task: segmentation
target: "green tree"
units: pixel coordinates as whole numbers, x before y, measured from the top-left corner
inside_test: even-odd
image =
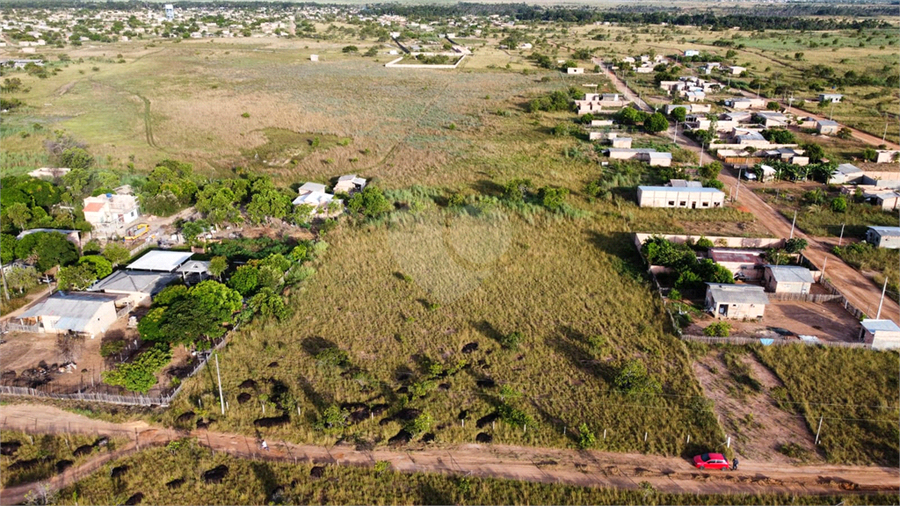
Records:
[[[247,214],[251,221],[255,223],[261,223],[265,221],[269,218],[274,218],[278,219],[283,218],[287,215],[291,207],[291,198],[281,190],[276,188],[264,188],[252,193],[251,200],[247,207]]]
[[[767,104],[767,110],[774,111],[778,111],[781,109],[781,105],[778,102],[774,101],[769,101]]]
[[[370,218],[375,218],[390,211],[392,206],[380,189],[369,185],[364,190],[353,195],[349,200],[347,206],[350,211],[364,216]]]
[[[343,46],[342,51],[344,53],[353,53],[358,52],[358,47],[353,45]]]
[[[523,333],[516,331],[513,332],[500,337],[500,343],[502,347],[508,349],[513,350],[517,349],[523,338]]]
[[[801,146],[805,151],[805,155],[809,157],[811,163],[820,163],[825,156],[824,149],[820,145],[813,143],[806,143]]]
[[[706,327],[703,331],[704,335],[712,337],[727,337],[730,335],[731,325],[727,322],[722,321],[718,321],[711,324]]]
[[[125,246],[115,243],[109,243],[103,250],[102,255],[114,266],[120,265],[126,262],[131,256],[131,252]]]
[[[265,319],[272,318],[283,320],[289,316],[289,310],[282,297],[274,292],[271,288],[266,287],[262,289],[248,301],[248,306],[253,314],[257,314]]]
[[[94,159],[85,149],[77,147],[65,149],[60,156],[60,162],[62,166],[74,169],[86,169],[93,165]]]
[[[111,262],[102,256],[96,255],[90,255],[82,257],[78,262],[78,265],[89,265],[94,272],[96,279],[102,279],[110,275],[113,269]]]
[[[808,245],[807,240],[802,238],[793,238],[785,241],[784,250],[788,253],[798,253],[804,250]]]
[[[154,307],[138,322],[138,331],[141,337],[145,341],[163,341],[164,336],[161,330],[165,313],[165,307]]]
[[[838,213],[845,213],[848,207],[848,202],[844,196],[839,196],[831,201],[831,211]]]
[[[32,267],[12,267],[6,274],[6,279],[9,289],[17,293],[24,293],[40,284],[40,276],[36,269]]]
[[[235,272],[228,281],[228,286],[236,290],[242,295],[248,295],[254,292],[258,284],[258,268],[254,265],[247,264],[237,268]]]
[[[648,132],[652,133],[656,133],[661,132],[667,130],[669,126],[668,122],[663,114],[659,112],[655,112],[647,118],[644,122],[644,127]]]
[[[714,161],[702,166],[698,170],[698,175],[705,179],[716,179],[720,173],[723,167],[720,161]]]
[[[18,230],[24,230],[32,217],[32,214],[29,208],[25,203],[17,202],[6,207],[3,211],[10,223]]]
[[[565,204],[565,200],[570,190],[563,188],[543,187],[540,191],[539,196],[541,200],[542,206],[549,210],[554,211],[560,210]]]
[[[532,184],[530,179],[513,179],[506,183],[503,188],[503,196],[508,200],[514,202],[523,202],[530,192]]]
[[[430,430],[433,423],[433,417],[426,412],[420,414],[413,420],[406,424],[405,428],[411,435],[416,435]]]
[[[649,375],[643,362],[639,360],[628,360],[619,371],[614,380],[615,387],[620,391],[629,395],[656,394],[661,393],[661,387],[658,381]]]
[[[686,108],[682,107],[677,107],[672,110],[670,116],[678,122],[683,123],[686,118],[687,112]]]
[[[79,264],[60,268],[56,276],[58,289],[63,291],[74,290],[83,290],[87,288],[98,279],[93,268],[90,264]]]
[[[35,265],[40,272],[44,272],[58,265],[67,266],[77,261],[79,257],[77,249],[63,234],[55,232],[37,232],[24,237],[16,243],[16,258],[34,260]]]
[[[339,406],[331,404],[321,414],[316,424],[319,429],[328,432],[340,432],[348,424],[349,414],[347,410],[341,409]]]
[[[209,273],[216,278],[220,279],[222,274],[228,269],[228,264],[227,259],[223,256],[214,256],[210,261],[208,269]]]
[[[862,153],[862,157],[867,161],[874,162],[877,158],[877,151],[870,147],[866,147]]]
[[[8,234],[2,234],[0,237],[0,262],[7,264],[12,262],[17,258],[15,252],[17,239],[14,235]]]

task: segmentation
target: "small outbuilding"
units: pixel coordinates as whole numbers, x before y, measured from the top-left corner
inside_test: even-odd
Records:
[[[762,287],[753,285],[707,283],[708,287],[705,302],[707,307],[716,318],[739,319],[762,319],[765,308],[769,301]]]
[[[367,183],[366,179],[358,177],[354,174],[350,175],[346,175],[340,176],[333,190],[335,194],[340,193],[350,194],[355,192],[362,191],[365,187]]]
[[[810,270],[801,266],[775,265],[766,265],[764,273],[764,282],[767,290],[776,293],[794,293],[803,294],[810,293],[811,287],[814,281]]]
[[[819,134],[826,135],[835,135],[839,132],[840,124],[832,120],[817,120],[816,123],[816,129]]]
[[[84,292],[56,292],[41,302],[24,311],[21,315],[14,319],[16,324],[31,326],[31,331],[42,333],[65,334],[70,333],[88,336],[92,338],[106,331],[109,326],[117,319],[116,302],[121,295]]]
[[[573,75],[576,74],[584,74],[585,70],[584,68],[574,67],[568,67],[567,70],[567,74]]]
[[[875,226],[867,228],[866,237],[866,241],[876,247],[890,249],[900,249],[900,227]]]
[[[861,322],[862,327],[860,335],[860,340],[870,345],[874,349],[880,349],[878,350],[900,348],[900,326],[891,320],[885,319],[866,319]]]
[[[845,163],[839,165],[828,180],[828,184],[852,184],[859,183],[862,179],[864,175],[864,171],[852,164]]]

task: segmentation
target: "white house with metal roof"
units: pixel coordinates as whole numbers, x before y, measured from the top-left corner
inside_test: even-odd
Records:
[[[864,175],[864,171],[852,164],[849,163],[839,164],[828,180],[828,184],[853,184],[861,182]]]
[[[874,226],[868,228],[866,234],[866,241],[876,247],[891,249],[900,249],[900,227]]]
[[[816,123],[816,129],[819,134],[826,135],[834,135],[838,133],[840,128],[840,124],[832,120],[817,120]]]
[[[900,326],[891,320],[885,319],[866,319],[861,322],[862,326],[860,336],[860,340],[871,345],[873,349],[880,349],[878,350],[900,348]]]
[[[766,288],[768,291],[776,293],[798,293],[803,294],[810,293],[811,287],[814,282],[811,272],[808,268],[800,266],[778,265],[766,265],[763,277]]]
[[[301,205],[308,205],[312,207],[310,214],[322,213],[327,212],[328,207],[333,201],[340,203],[342,202],[332,194],[326,193],[326,188],[324,184],[308,182],[302,185],[298,190],[299,196],[291,203],[296,206]]]
[[[74,333],[93,337],[104,332],[117,319],[116,308],[116,302],[122,296],[114,294],[106,294],[87,292],[56,292],[25,311],[13,320],[16,324],[30,327],[32,332],[61,334]]]
[[[350,194],[354,192],[361,191],[364,189],[367,183],[366,179],[361,178],[354,174],[349,175],[344,175],[339,177],[337,183],[333,189],[334,193],[341,193]]]
[[[181,251],[152,250],[139,258],[127,266],[127,269],[136,270],[142,270],[164,272],[173,272],[191,257],[194,253]]]
[[[764,316],[765,306],[770,302],[762,287],[753,285],[722,284],[716,283],[707,283],[708,287],[705,302],[707,308],[717,318],[740,319],[760,319]]]
[[[637,195],[639,207],[656,207],[679,208],[704,209],[721,207],[724,203],[725,193],[715,188],[680,187],[664,186],[639,186]]]

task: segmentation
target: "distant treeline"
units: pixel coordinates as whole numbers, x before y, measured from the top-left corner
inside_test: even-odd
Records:
[[[854,5],[802,4],[767,5],[759,14],[731,13],[721,9],[716,13],[709,10],[705,12],[687,12],[683,10],[644,6],[620,6],[606,10],[590,7],[541,6],[521,4],[460,3],[453,5],[411,5],[395,3],[371,4],[362,8],[363,12],[373,15],[394,14],[430,21],[466,15],[488,16],[493,15],[509,16],[519,21],[549,21],[579,23],[612,22],[623,24],[657,24],[710,26],[714,29],[725,29],[737,26],[749,30],[772,29],[813,30],[860,29],[890,27],[889,23],[873,19],[852,20],[825,19],[821,16],[850,17],[864,17],[893,16],[897,14],[896,2]],[[139,1],[117,2],[102,2],[51,0],[3,0],[6,8],[70,8],[90,10],[145,10],[148,3]],[[174,2],[178,7],[210,8],[266,8],[270,10],[291,10],[300,7],[348,7],[343,5],[308,2]]]

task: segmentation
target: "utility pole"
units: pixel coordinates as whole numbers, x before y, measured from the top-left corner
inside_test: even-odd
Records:
[[[820,419],[817,430],[815,440],[815,445],[818,445],[820,432],[823,420],[823,415],[820,415]]]
[[[880,319],[880,316],[885,296],[888,279],[886,276],[884,281],[882,293],[877,312],[875,320],[876,319]]]
[[[221,382],[221,377],[220,373],[218,357],[218,353],[216,351],[215,356],[215,360],[217,372],[218,385],[220,397],[221,411],[223,416],[225,413],[225,406],[223,392]]]
[[[824,283],[825,279],[825,271],[827,264],[827,259],[828,257],[826,256],[823,262],[823,267],[820,276],[820,283]]]
[[[842,238],[844,231],[845,223],[842,223],[842,226],[839,239],[839,246],[843,245],[842,244]]]
[[[739,195],[739,191],[741,183],[741,179],[743,168],[742,168],[740,169],[739,170],[739,175],[736,187],[735,195],[734,199],[735,201],[738,199]]]
[[[885,142],[888,125],[888,121],[886,121],[885,127],[882,139],[882,143],[884,143]]]
[[[677,146],[677,130],[678,122],[676,119],[675,123],[673,137],[673,141]]]
[[[5,270],[3,268],[2,263],[0,263],[0,278],[2,278],[2,282],[3,294],[6,300],[9,301],[10,299],[8,292],[5,274]]]
[[[797,215],[797,211],[795,210],[790,233],[790,239],[792,239],[793,238],[795,225]]]

